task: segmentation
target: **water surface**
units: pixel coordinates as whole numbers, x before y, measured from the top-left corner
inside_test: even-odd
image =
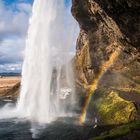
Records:
[[[80,125],[78,122],[78,118],[74,117],[63,117],[65,118],[60,118],[53,122],[49,124],[39,125],[36,123],[32,123],[26,120],[22,119],[15,118],[9,119],[1,119],[0,122],[0,140],[32,140],[36,139],[37,140],[87,140],[90,138],[98,135],[106,129],[110,129],[107,127],[98,127],[94,129],[94,126]],[[8,103],[7,101],[0,101],[0,105],[1,107]]]

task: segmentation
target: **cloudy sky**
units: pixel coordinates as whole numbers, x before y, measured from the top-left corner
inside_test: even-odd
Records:
[[[28,21],[31,14],[32,4],[32,0],[0,0],[0,73],[3,72],[18,72],[21,70],[21,66],[23,57],[23,52],[25,47],[25,43],[26,35],[28,27]]]
[[[30,19],[32,9],[33,1],[34,0],[0,0],[0,73],[7,72],[20,72],[22,67],[23,57],[24,52],[25,48],[25,43],[28,27],[29,17]],[[66,7],[70,5],[71,1],[72,0],[64,0],[65,2]]]

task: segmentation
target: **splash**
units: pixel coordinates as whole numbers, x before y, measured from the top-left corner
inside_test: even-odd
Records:
[[[91,98],[94,93],[94,92],[97,88],[99,82],[102,77],[111,66],[111,64],[112,66],[118,57],[121,51],[121,47],[119,45],[116,50],[111,54],[109,60],[104,63],[101,67],[101,69],[99,73],[96,78],[95,78],[93,82],[90,86],[86,99],[85,104],[82,110],[82,113],[80,117],[80,123],[83,124],[86,120],[86,116],[88,107],[91,100]],[[110,47],[112,46],[111,44]]]
[[[70,51],[72,46],[76,39],[76,35],[75,34],[77,29],[77,25],[72,17],[70,13],[70,7],[66,7],[63,0],[35,0],[34,3],[32,16],[30,20],[30,25],[28,33],[28,38],[26,44],[25,58],[23,66],[21,88],[21,92],[17,106],[18,111],[19,111],[21,116],[27,118],[32,121],[43,123],[47,123],[52,121],[56,119],[57,117],[67,115],[71,111],[70,107],[73,106],[75,100],[74,93],[74,89],[73,74],[70,63],[71,55]],[[60,97],[61,95],[61,91],[65,91],[62,89],[70,89],[68,93],[64,93],[65,99],[62,100]]]

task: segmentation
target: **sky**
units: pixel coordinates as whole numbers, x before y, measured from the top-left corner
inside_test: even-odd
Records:
[[[21,72],[22,65],[24,52],[25,48],[25,42],[28,28],[28,24],[32,9],[33,0],[0,0],[0,73],[7,72]],[[65,0],[65,5],[68,6],[69,6],[70,2],[70,0]]]
[[[32,4],[33,1],[31,0],[0,0],[0,73],[5,72],[20,72],[21,70],[21,66],[23,59],[23,52],[25,48],[25,43],[28,26],[28,24],[29,18],[31,14]]]

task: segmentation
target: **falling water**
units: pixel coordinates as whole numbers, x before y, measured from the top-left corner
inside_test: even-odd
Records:
[[[67,115],[72,112],[72,107],[75,103],[73,74],[70,62],[71,58],[71,55],[70,51],[73,44],[75,38],[74,36],[76,31],[77,25],[72,17],[70,13],[70,9],[66,8],[64,0],[35,0],[34,3],[32,16],[30,20],[30,25],[28,33],[28,38],[26,42],[25,58],[23,66],[21,88],[21,92],[17,106],[19,112],[21,112],[21,115],[35,121],[43,123],[45,122],[49,122],[60,116]]]

